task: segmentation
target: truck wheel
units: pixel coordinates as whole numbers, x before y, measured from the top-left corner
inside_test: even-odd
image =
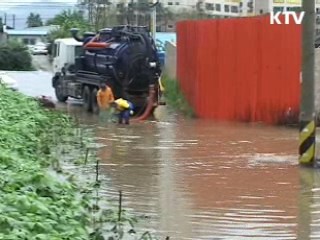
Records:
[[[91,112],[92,110],[92,103],[91,99],[92,100],[90,88],[87,86],[85,86],[83,92],[83,101],[84,107],[87,112]]]
[[[97,101],[97,96],[96,98],[98,91],[97,87],[96,89],[95,87],[92,91],[92,96],[91,94],[92,100],[92,112],[96,114],[100,113],[99,112],[99,107]]]
[[[63,90],[63,88],[61,80],[58,79],[55,87],[55,92],[56,98],[57,98],[59,102],[66,102],[68,98],[68,96],[64,95]]]

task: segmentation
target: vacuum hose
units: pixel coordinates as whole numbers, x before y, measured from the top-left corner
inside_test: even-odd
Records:
[[[145,120],[152,115],[155,107],[155,96],[156,98],[155,84],[154,86],[153,84],[149,86],[149,93],[147,106],[143,114],[140,116],[134,119],[134,120],[139,121]]]

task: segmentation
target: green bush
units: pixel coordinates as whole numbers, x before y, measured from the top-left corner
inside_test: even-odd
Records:
[[[8,42],[0,45],[0,70],[17,71],[26,71],[33,70],[32,63],[32,58],[28,50],[27,46],[24,45],[18,42],[12,41]]]
[[[162,80],[165,89],[164,94],[166,101],[168,105],[179,111],[180,111],[189,117],[195,117],[195,115],[194,111],[184,96],[180,89],[179,83],[177,80],[171,79],[165,76]]]

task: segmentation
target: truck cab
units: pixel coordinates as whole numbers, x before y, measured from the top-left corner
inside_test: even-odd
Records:
[[[55,75],[57,74],[61,74],[64,67],[69,66],[71,66],[75,64],[75,59],[76,57],[81,55],[83,51],[82,44],[82,42],[78,42],[73,38],[67,38],[63,39],[56,39],[52,47],[53,65],[53,70]]]

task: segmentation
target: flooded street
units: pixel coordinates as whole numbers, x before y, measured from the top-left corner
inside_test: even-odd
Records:
[[[301,240],[320,239],[320,172],[298,167],[298,130],[281,127],[274,127],[257,124],[222,123],[203,120],[185,119],[169,112],[166,107],[159,107],[156,114],[158,121],[148,121],[141,123],[134,123],[129,126],[99,126],[97,116],[85,113],[78,101],[71,100],[68,104],[58,104],[60,108],[72,115],[79,117],[80,121],[93,127],[100,142],[106,145],[99,153],[102,164],[101,169],[106,178],[102,183],[103,193],[106,198],[117,201],[119,189],[123,191],[124,206],[138,215],[145,217],[145,222],[140,221],[139,227],[161,235],[163,240],[166,235],[175,240],[192,239],[228,240],[247,239],[267,240],[272,239],[297,239]],[[43,95],[54,96],[54,92],[51,86],[51,74],[46,72],[13,73],[8,74],[18,80],[20,91],[33,96]]]

